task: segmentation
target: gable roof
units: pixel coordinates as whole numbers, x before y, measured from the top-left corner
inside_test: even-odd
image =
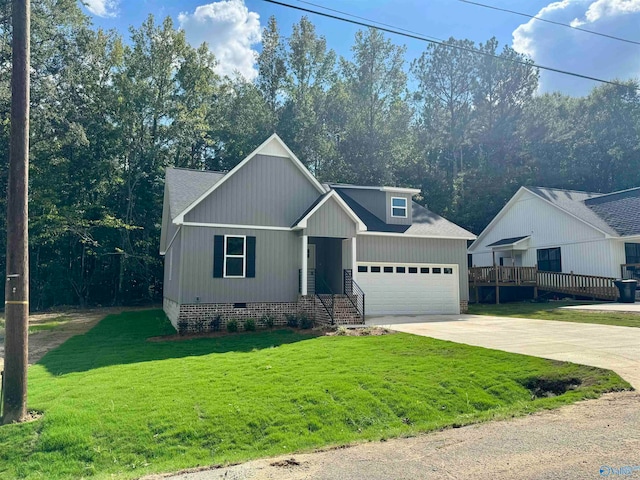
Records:
[[[459,226],[447,220],[415,202],[412,202],[412,225],[387,224],[348,195],[346,191],[336,186],[335,190],[344,201],[365,224],[368,232],[393,233],[399,234],[432,237],[475,239],[475,235]]]
[[[334,198],[338,204],[343,210],[357,225],[357,231],[366,231],[367,227],[363,221],[359,218],[343,199],[339,196],[335,190],[332,190],[320,196],[302,215],[298,220],[296,220],[292,226],[293,229],[301,229],[306,228],[308,219],[314,215],[329,199]]]
[[[587,192],[539,187],[523,187],[528,191],[539,197],[587,224],[608,235],[618,236],[617,232],[602,218],[594,211],[588,207],[585,201],[592,198],[600,196],[602,194]]]
[[[169,198],[169,206],[171,214],[171,220],[173,220],[204,193],[220,181],[226,173],[209,171],[203,171],[170,167],[166,169],[166,178],[165,183],[168,190]]]
[[[262,154],[275,156],[289,158],[292,162],[314,186],[320,193],[324,194],[326,190],[286,145],[278,135],[274,133],[243,160],[216,182],[194,199],[184,208],[180,212],[175,214],[174,220],[178,223],[182,223],[185,215],[217,189],[238,171],[247,163],[257,155]]]
[[[606,194],[544,187],[521,187],[480,234],[475,242],[469,247],[469,251],[473,251],[485,235],[510,207],[523,192],[527,191],[548,203],[606,235],[615,237],[640,235],[640,187]]]
[[[488,245],[487,246],[487,247],[491,247],[506,246],[513,245],[518,243],[525,239],[529,238],[530,236],[528,235],[524,236],[508,238],[502,239]]]

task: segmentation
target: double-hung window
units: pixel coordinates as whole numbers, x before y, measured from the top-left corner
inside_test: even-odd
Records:
[[[391,217],[407,218],[407,199],[403,197],[391,197]]]
[[[625,255],[627,264],[640,264],[640,244],[632,243],[625,243]]]
[[[244,236],[224,235],[224,278],[244,278],[246,275],[246,237]]]

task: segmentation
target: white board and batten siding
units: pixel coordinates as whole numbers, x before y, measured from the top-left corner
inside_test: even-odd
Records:
[[[535,266],[537,262],[537,249],[560,247],[562,268],[565,273],[571,272],[588,275],[595,275],[611,277],[619,276],[619,265],[620,249],[624,258],[624,244],[620,247],[620,242],[607,237],[604,233],[590,226],[546,202],[535,195],[525,190],[517,200],[492,227],[471,252],[473,256],[472,261],[474,266],[493,266],[493,255],[491,247],[486,246],[503,239],[530,235],[528,250],[522,252],[522,266]],[[496,261],[497,265],[501,256],[510,257],[511,253],[496,251]]]
[[[382,263],[378,262],[364,263],[358,262],[357,282],[366,294],[366,315],[410,315],[433,314],[460,314],[460,295],[458,275],[458,265],[433,264],[393,263]]]

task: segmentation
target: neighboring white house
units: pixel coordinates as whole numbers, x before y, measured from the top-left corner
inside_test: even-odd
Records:
[[[538,266],[539,270],[620,278],[622,264],[640,264],[640,187],[607,194],[602,194],[537,187],[521,187],[468,249],[471,265],[479,266],[503,265],[508,266]]]

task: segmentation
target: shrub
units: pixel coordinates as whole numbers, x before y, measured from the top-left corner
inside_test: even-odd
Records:
[[[301,329],[309,329],[313,327],[313,320],[307,317],[306,314],[302,313],[298,316],[298,322]]]
[[[256,323],[255,319],[251,318],[247,319],[246,319],[244,323],[244,330],[247,331],[255,331],[256,329]]]
[[[336,329],[335,334],[338,336],[344,336],[348,335],[349,332],[347,328],[343,326],[340,326]]]
[[[188,329],[189,325],[188,321],[184,319],[180,320],[179,320],[177,324],[177,328],[179,335],[185,335],[188,333]]]
[[[222,322],[222,318],[219,314],[209,321],[209,330],[213,332],[216,332],[220,330],[221,324]]]
[[[275,321],[275,317],[271,314],[266,314],[261,317],[261,323],[267,328],[271,329],[274,327]]]
[[[292,328],[297,328],[298,326],[298,319],[296,315],[294,314],[286,314],[287,326],[288,326]]]
[[[228,332],[233,333],[237,332],[239,327],[238,322],[238,320],[234,319],[230,319],[227,323],[226,327]]]

